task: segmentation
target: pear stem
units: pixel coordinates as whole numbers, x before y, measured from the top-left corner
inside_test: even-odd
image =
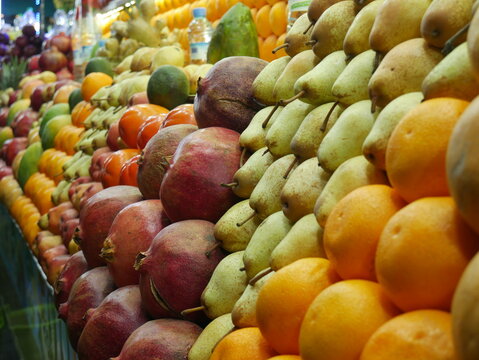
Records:
[[[232,188],[238,186],[238,182],[234,182],[230,183],[226,183],[228,184],[224,183],[220,184],[220,186],[228,188]]]
[[[183,317],[192,313],[205,310],[205,308],[204,306],[200,306],[198,307],[192,308],[181,311],[181,314]]]
[[[448,55],[455,47],[454,43],[455,43],[457,39],[469,30],[470,24],[469,22],[448,40],[446,42],[441,52],[444,56]]]
[[[379,66],[379,65],[382,60],[383,56],[380,52],[376,52],[373,65],[372,73],[374,74],[374,73]]]
[[[377,97],[375,96],[374,95],[371,99],[371,113],[374,113],[376,110]]]
[[[214,246],[213,246],[205,252],[205,255],[208,259],[213,251],[221,246],[221,243],[220,242],[216,242]]]
[[[285,48],[289,47],[289,44],[287,43],[285,43],[281,45],[272,50],[272,53],[275,54],[277,54],[275,53],[282,49]]]
[[[303,35],[307,34],[308,31],[314,26],[314,22],[310,22],[310,23],[309,25],[303,33]]]
[[[281,106],[285,106],[300,98],[305,95],[306,91],[305,90],[301,90],[301,91],[292,97],[288,99],[284,100],[284,99],[279,100],[280,107]]]
[[[326,131],[327,125],[329,121],[329,119],[332,114],[332,113],[339,103],[339,101],[336,101],[332,106],[324,120],[321,126],[320,131],[322,132]]]
[[[284,180],[285,178],[286,180],[294,167],[299,161],[299,157],[295,157],[293,161],[288,168],[284,176],[283,175]]]
[[[261,271],[256,275],[249,281],[249,285],[253,286],[260,280],[265,276],[269,274],[274,271],[271,267],[270,267]]]
[[[250,216],[241,222],[237,223],[236,226],[239,227],[243,226],[246,223],[253,218],[256,214],[256,212],[253,212]]]
[[[244,164],[244,159],[246,155],[247,149],[245,148],[243,148],[240,159],[240,166],[241,168]]]
[[[266,118],[262,124],[262,128],[265,129],[271,118],[280,105],[279,102],[277,102],[274,107],[271,111],[269,115]]]
[[[246,269],[245,267],[241,267],[239,270],[240,271],[242,272],[247,270]]]
[[[308,41],[304,44],[307,46],[313,46],[319,41],[315,40],[311,40],[309,41]]]
[[[269,149],[267,149],[263,152],[262,156],[266,155],[269,151]]]

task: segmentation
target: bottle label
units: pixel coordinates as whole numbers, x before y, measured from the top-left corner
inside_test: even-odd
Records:
[[[293,12],[307,12],[310,4],[311,2],[311,0],[289,0],[288,5],[289,3],[290,11]]]
[[[199,42],[201,43],[191,43],[190,46],[190,59],[193,60],[205,60],[206,62],[209,43],[203,42]]]

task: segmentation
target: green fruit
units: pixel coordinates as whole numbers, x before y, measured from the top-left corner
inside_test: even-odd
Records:
[[[70,108],[68,104],[64,103],[60,103],[52,106],[46,111],[44,115],[40,121],[40,131],[39,129],[40,135],[40,137],[46,125],[50,120],[59,115],[68,115],[70,112]]]
[[[78,89],[73,90],[70,95],[68,100],[69,108],[72,109],[79,103],[83,100],[83,99],[80,88],[76,88]]]
[[[8,126],[1,128],[0,129],[0,148],[2,147],[4,142],[9,139],[13,138],[14,136],[12,128]]]
[[[220,21],[212,36],[207,55],[208,63],[213,64],[226,57],[233,56],[244,56],[259,57],[259,52],[258,37],[255,25],[249,8],[242,3],[238,3],[227,11]]]
[[[18,181],[22,189],[32,174],[38,172],[38,163],[43,152],[42,146],[40,142],[37,142],[30,145],[26,150],[22,158],[19,166],[18,175]]]
[[[20,99],[22,100],[18,100],[11,105],[9,111],[7,118],[7,125],[10,125],[17,114],[19,112],[27,109],[30,105],[30,99]]]
[[[49,121],[45,126],[42,133],[40,132],[41,141],[43,149],[48,149],[54,147],[54,140],[57,134],[63,126],[71,124],[71,115],[59,115]]]
[[[85,76],[93,72],[101,72],[113,77],[113,69],[111,64],[106,58],[100,57],[94,57],[88,62],[86,67],[85,70]]]
[[[189,81],[184,71],[176,66],[168,65],[164,65],[157,68],[151,76],[148,82],[147,89],[147,93],[148,99],[151,104],[159,105],[165,107],[170,110],[179,105],[183,104],[187,101],[189,93]]]

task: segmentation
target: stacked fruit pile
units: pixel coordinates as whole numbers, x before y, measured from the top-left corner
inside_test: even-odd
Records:
[[[477,136],[479,81],[478,39],[479,13],[472,21],[468,35],[458,33],[473,17],[472,2],[399,0],[341,1],[335,2],[316,0],[285,37],[286,55],[269,63],[258,58],[239,56],[223,58],[202,75],[195,90],[172,49],[140,49],[113,74],[107,63],[94,58],[87,68],[87,74],[79,89],[74,83],[57,87],[40,113],[38,126],[30,124],[33,142],[19,156],[16,148],[26,148],[29,139],[16,138],[19,145],[3,147],[2,155],[14,168],[2,167],[0,185],[1,194],[54,285],[60,315],[66,322],[71,343],[82,359],[187,358],[191,360],[280,359],[406,359],[477,359],[477,349],[469,344],[477,341],[477,318],[477,266],[479,259]],[[194,104],[185,104],[189,94],[196,94]],[[454,10],[456,17],[443,18]]]

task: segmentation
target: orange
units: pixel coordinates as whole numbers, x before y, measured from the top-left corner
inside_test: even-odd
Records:
[[[269,21],[272,32],[277,36],[279,36],[286,32],[287,21],[285,9],[286,9],[287,5],[285,1],[281,1],[275,3],[271,8],[269,15]]]
[[[319,293],[332,284],[340,279],[327,259],[319,258],[305,258],[296,261],[282,268],[271,276],[261,289],[258,296],[256,307],[256,315],[259,327],[263,335],[271,346],[281,354],[299,354],[298,340],[302,320],[308,308]]]
[[[220,18],[225,14],[228,9],[228,0],[216,0],[216,6],[218,17],[220,17]]]
[[[305,360],[316,360],[349,359],[353,360],[358,359],[364,346],[370,337],[379,327],[398,314],[398,310],[387,297],[379,284],[365,280],[345,280],[332,285],[318,295],[308,310],[301,326],[300,340],[301,358]]]
[[[78,88],[78,85],[74,84],[70,85],[66,85],[59,88],[54,94],[53,98],[53,102],[54,104],[61,103],[68,103],[69,97],[71,93],[74,90]]]
[[[397,191],[386,185],[367,185],[352,191],[337,203],[328,217],[324,231],[323,242],[327,256],[338,273],[344,279],[357,279],[376,280],[374,265],[376,249],[383,229],[390,218],[406,204]]]
[[[255,8],[251,8],[250,11],[252,16],[253,22],[256,22],[256,18],[258,10]]]
[[[253,5],[256,9],[260,9],[267,4],[267,1],[265,0],[255,0],[257,1],[252,1]]]
[[[209,21],[212,22],[219,18],[216,4],[216,0],[207,0],[206,11],[206,16]]]
[[[266,38],[270,35],[272,34],[271,25],[270,27],[269,19],[269,15],[271,8],[269,5],[264,5],[263,7],[259,8],[255,18],[255,22],[258,35],[264,38]]]
[[[94,108],[90,103],[85,101],[80,101],[72,110],[71,116],[72,124],[73,125],[79,127],[83,127],[84,122],[89,115],[93,112]]]
[[[101,72],[92,72],[87,75],[83,80],[81,87],[82,98],[86,101],[90,101],[91,97],[101,88],[105,86],[108,86],[112,84],[113,80],[110,76]]]
[[[400,315],[390,320],[381,326],[370,338],[366,344],[359,360],[451,360],[456,358],[453,345],[451,325],[451,315],[446,312],[435,310],[419,310]]]
[[[275,35],[271,35],[264,39],[264,40],[260,48],[260,58],[262,59],[270,62],[276,59],[276,55],[272,52],[276,46],[276,43],[277,39]]]
[[[282,35],[278,37],[276,43],[275,47],[278,47],[284,44],[286,36],[286,33],[283,33]],[[279,50],[275,53],[276,58],[279,58],[287,55],[287,54],[284,48]]]
[[[250,327],[234,331],[224,337],[216,346],[209,360],[266,360],[268,359],[276,354],[266,341],[257,327]]]
[[[297,355],[279,355],[270,358],[267,360],[301,360],[301,357]]]
[[[401,119],[389,139],[386,151],[386,169],[391,183],[406,201],[410,202],[422,197],[431,196],[445,196],[449,195],[446,176],[446,154],[448,142],[455,124],[469,103],[463,100],[448,98],[435,98],[424,102],[415,107]]]
[[[477,306],[479,302],[479,253],[474,256],[469,264],[463,274],[454,294],[452,305],[453,333],[457,354],[460,359],[479,359],[479,333],[477,330],[479,327],[479,314]]]
[[[461,275],[470,260],[479,249],[479,238],[465,223],[460,216],[451,197],[438,197],[420,199],[408,205],[396,213],[385,226],[378,245],[376,256],[376,272],[378,280],[394,303],[404,311],[409,311],[419,309],[432,309],[449,310],[453,294]]]

